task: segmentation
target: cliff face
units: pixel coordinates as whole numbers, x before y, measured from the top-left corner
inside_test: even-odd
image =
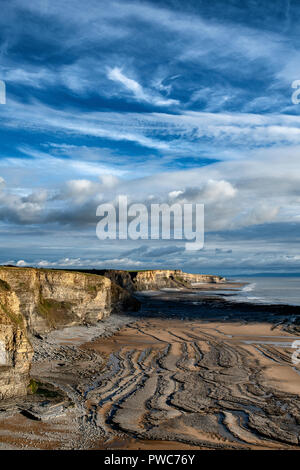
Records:
[[[219,283],[227,281],[224,277],[215,275],[194,274],[187,273],[180,271],[182,270],[178,270],[174,272],[184,280],[192,284],[201,283]]]
[[[162,288],[191,288],[194,283],[218,283],[223,282],[226,280],[219,276],[185,273],[180,270],[159,270],[137,271],[128,271],[108,270],[106,271],[101,271],[101,273],[122,287],[132,292],[146,290],[156,290]]]
[[[133,293],[136,289],[136,288],[133,277],[131,272],[127,271],[119,270],[103,270],[99,271],[94,271],[108,278],[113,282],[122,288],[127,290],[128,292]]]
[[[24,319],[20,312],[20,304],[16,293],[11,290],[7,284],[0,281],[0,400],[14,396],[24,395],[27,393],[28,379],[33,351],[30,343],[27,337],[26,332]]]
[[[159,288],[173,287],[174,288],[183,288],[181,287],[191,288],[194,283],[215,283],[224,281],[224,279],[219,276],[214,276],[197,274],[193,274],[185,273],[180,270],[155,270],[153,271],[141,271],[133,274],[133,279],[135,286],[135,290],[155,290]]]
[[[134,306],[134,301],[128,292],[115,285],[106,277],[81,273],[50,270],[42,270],[31,268],[0,268],[0,279],[9,285],[10,289],[14,291],[20,303],[20,310],[23,317],[27,331],[36,334],[42,334],[56,328],[86,323],[94,323],[104,318],[117,309],[127,309]]]
[[[42,334],[54,329],[74,325],[95,323],[116,311],[121,310],[138,309],[139,304],[131,297],[130,293],[126,291],[106,277],[81,273],[49,270],[42,270],[31,268],[16,268],[0,267],[0,398],[15,396],[25,394],[27,389],[30,366],[33,352],[27,336],[31,334]]]

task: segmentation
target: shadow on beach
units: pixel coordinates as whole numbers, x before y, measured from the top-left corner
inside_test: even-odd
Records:
[[[298,325],[300,330],[300,306],[293,306],[278,304],[254,304],[252,303],[232,301],[230,294],[219,296],[214,294],[210,295],[203,295],[203,293],[188,291],[173,291],[143,292],[134,295],[141,303],[141,309],[137,312],[132,312],[131,315],[139,318],[143,317],[180,319],[184,320],[189,319],[200,319],[204,321],[257,322],[277,324],[282,323]]]

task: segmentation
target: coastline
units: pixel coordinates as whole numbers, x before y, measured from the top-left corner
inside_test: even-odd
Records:
[[[60,397],[52,398],[34,395],[7,404],[3,404],[0,416],[0,440],[2,448],[107,449],[266,449],[298,448],[300,405],[299,397],[300,381],[299,369],[291,363],[291,343],[299,337],[299,328],[292,318],[300,314],[300,308],[277,305],[260,305],[232,302],[217,295],[218,290],[226,288],[225,284],[212,287],[214,292],[207,296],[200,292],[208,288],[204,284],[201,289],[164,289],[153,294],[149,291],[135,294],[142,303],[142,311],[124,315],[113,315],[96,326],[81,326],[54,331],[34,341],[35,354],[31,374],[34,380],[57,391]],[[43,407],[39,403],[48,400],[48,404]]]

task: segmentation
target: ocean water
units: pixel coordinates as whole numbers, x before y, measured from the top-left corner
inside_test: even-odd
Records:
[[[231,279],[237,282],[244,282],[248,283],[237,292],[229,291],[230,296],[229,297],[231,301],[244,301],[252,303],[277,304],[295,305],[300,306],[300,277],[240,277]]]

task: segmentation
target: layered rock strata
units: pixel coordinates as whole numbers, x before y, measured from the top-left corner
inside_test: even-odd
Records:
[[[95,271],[107,277],[117,284],[131,292],[147,290],[156,290],[164,288],[191,288],[194,284],[201,283],[216,283],[225,282],[225,278],[214,275],[194,274],[186,273],[181,270],[156,270],[134,271],[110,270],[102,270],[100,271]]]
[[[33,353],[30,341],[31,335],[42,335],[54,329],[81,324],[93,324],[109,316],[112,312],[139,308],[138,302],[126,291],[106,277],[82,273],[28,268],[0,267],[0,399],[27,394],[31,361]]]

